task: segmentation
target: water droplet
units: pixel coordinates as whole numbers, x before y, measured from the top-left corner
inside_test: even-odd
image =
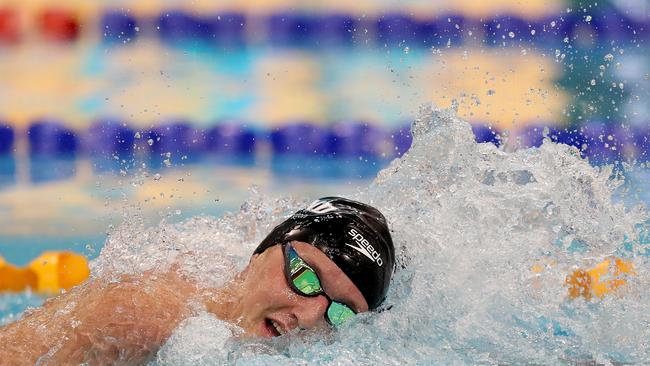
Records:
[[[594,86],[596,85],[596,81],[595,79],[591,79],[590,84],[590,85]]]
[[[150,146],[152,146],[154,142],[154,140],[150,138],[150,139],[147,140],[147,144]]]
[[[134,136],[136,139],[140,139],[141,137],[141,136],[140,132],[136,132]]]
[[[161,179],[161,175],[158,173],[156,173],[153,178],[155,181],[159,181]]]
[[[536,34],[536,30],[534,29],[532,29],[530,33],[532,34],[530,35],[535,35]]]
[[[515,37],[515,33],[511,31],[508,33],[508,35],[511,39]]]
[[[604,61],[611,62],[614,58],[614,56],[610,53],[609,53],[604,56]]]
[[[495,90],[491,89],[490,88],[487,92],[487,95],[490,96],[494,95],[496,93]]]
[[[585,21],[587,22],[591,22],[592,18],[592,16],[590,15],[586,15],[585,17]]]

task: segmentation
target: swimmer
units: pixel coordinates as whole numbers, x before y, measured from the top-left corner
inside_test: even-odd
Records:
[[[359,313],[377,309],[384,301],[395,266],[393,243],[384,217],[377,209],[362,203],[338,197],[326,197],[297,212],[272,230],[255,250],[247,266],[229,282],[220,288],[204,288],[174,269],[165,271],[149,271],[140,275],[124,276],[118,281],[95,279],[47,301],[42,307],[26,313],[20,320],[0,328],[0,359],[3,365],[41,364],[140,364],[149,361],[182,321],[205,309],[222,320],[238,326],[243,337],[276,337],[293,330],[339,326]]]

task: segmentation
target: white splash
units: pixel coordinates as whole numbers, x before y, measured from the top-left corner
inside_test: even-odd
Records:
[[[612,200],[612,192],[623,183],[620,178],[612,178],[611,169],[591,167],[573,148],[547,141],[539,148],[505,152],[490,144],[475,144],[469,124],[459,119],[453,112],[425,105],[413,125],[414,143],[409,152],[382,171],[369,187],[354,198],[377,206],[389,220],[401,267],[395,276],[386,304],[391,310],[361,316],[329,336],[309,335],[286,340],[227,342],[223,346],[195,352],[210,339],[204,332],[221,332],[209,317],[190,320],[176,332],[158,357],[157,364],[175,364],[188,359],[202,360],[201,364],[273,365],[278,364],[553,364],[585,361],[649,363],[650,315],[650,278],[647,271],[648,257],[638,254],[644,249],[639,240],[639,226],[649,219],[644,207],[627,207]],[[183,269],[208,285],[217,285],[228,279],[235,269],[241,269],[259,240],[274,226],[307,202],[270,198],[255,194],[238,212],[219,219],[197,217],[178,225],[165,224],[146,230],[135,220],[112,233],[93,269],[94,276],[117,272],[136,272],[173,262],[180,255],[191,252],[193,259]],[[586,268],[613,254],[625,255],[634,261],[638,275],[629,283],[625,295],[590,301],[568,299],[564,279],[576,266]],[[544,265],[545,271],[534,274],[530,268],[536,264]],[[214,342],[228,338],[215,335]]]

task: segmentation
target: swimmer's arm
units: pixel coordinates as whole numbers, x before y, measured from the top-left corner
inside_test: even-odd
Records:
[[[126,278],[119,282],[111,283],[93,281],[55,298],[21,319],[0,329],[0,359],[3,365],[34,364],[39,361],[45,364],[78,364],[85,361],[91,364],[141,364],[153,355],[182,320],[191,314],[188,302],[195,294],[195,287],[174,274],[148,275]]]

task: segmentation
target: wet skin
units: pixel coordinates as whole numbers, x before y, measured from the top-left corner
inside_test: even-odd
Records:
[[[281,246],[277,245],[258,255],[253,256],[247,268],[227,287],[215,295],[218,300],[207,308],[222,319],[230,321],[240,326],[248,336],[274,337],[297,328],[302,329],[328,326],[324,316],[329,303],[326,297],[322,295],[311,297],[300,296],[290,289],[284,274],[285,263]],[[308,244],[294,241],[292,245],[299,255],[317,272],[324,290],[331,299],[347,304],[358,313],[368,311],[368,306],[360,291],[352,282],[326,255],[316,248]],[[280,328],[278,333],[276,326]]]
[[[292,330],[327,326],[324,316],[329,301],[322,295],[311,297],[299,296],[290,289],[284,274],[284,256],[281,246],[277,245],[251,258],[247,267],[222,288],[205,288],[180,273],[177,265],[163,272],[153,270],[137,275],[121,276],[119,281],[104,279],[93,279],[74,289],[49,300],[42,306],[26,314],[19,320],[0,328],[0,365],[34,364],[38,361],[47,364],[94,364],[138,365],[150,360],[183,320],[196,314],[203,309],[213,313],[219,319],[238,325],[245,337],[271,337],[280,335]],[[294,249],[318,274],[323,288],[330,298],[347,304],[357,312],[368,311],[368,306],[361,293],[347,276],[323,253],[309,244],[293,242]]]

